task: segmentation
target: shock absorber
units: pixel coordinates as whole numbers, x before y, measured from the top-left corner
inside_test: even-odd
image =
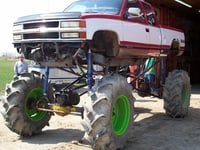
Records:
[[[44,81],[43,89],[43,93],[46,95],[48,91],[48,86],[49,72],[49,67],[47,66],[45,66],[45,70]]]
[[[92,54],[90,49],[88,50],[87,63],[87,76],[88,82],[87,80],[88,86],[88,90],[89,92],[92,91],[93,80],[92,76],[93,72],[92,67]]]
[[[163,85],[164,85],[166,76],[166,58],[162,57],[160,59],[161,66],[160,69],[161,67],[160,71],[161,75],[161,80],[160,84]]]

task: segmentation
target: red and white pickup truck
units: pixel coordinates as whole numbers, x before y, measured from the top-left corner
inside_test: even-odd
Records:
[[[183,53],[185,45],[185,40],[183,31],[175,28],[160,25],[156,17],[156,13],[150,4],[141,0],[84,0],[82,1],[75,1],[61,13],[55,13],[32,15],[19,18],[14,24],[13,36],[14,42],[14,46],[27,55],[27,57],[41,61],[44,59],[38,55],[33,57],[30,56],[36,54],[30,49],[43,49],[44,53],[40,55],[48,54],[48,56],[55,60],[54,54],[50,55],[52,53],[60,53],[56,58],[60,60],[70,51],[66,51],[69,47],[74,48],[74,47],[78,48],[83,46],[83,43],[87,43],[92,51],[103,54],[105,56],[127,57],[138,56],[145,56],[150,55],[159,56],[163,54],[168,54],[171,49],[179,55]],[[56,46],[54,46],[48,42],[56,44]],[[69,43],[67,45],[63,43]]]

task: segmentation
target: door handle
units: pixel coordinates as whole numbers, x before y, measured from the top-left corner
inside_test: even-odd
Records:
[[[145,28],[145,31],[148,32],[149,32],[149,28]]]

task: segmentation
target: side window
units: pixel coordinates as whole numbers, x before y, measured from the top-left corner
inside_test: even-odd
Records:
[[[149,24],[154,25],[156,24],[155,13],[152,9],[151,6],[148,5],[144,3],[143,5],[146,13],[146,17]]]
[[[127,4],[126,11],[126,16],[127,20],[129,20],[135,22],[145,23],[144,12],[143,14],[141,6],[139,2],[130,2]]]

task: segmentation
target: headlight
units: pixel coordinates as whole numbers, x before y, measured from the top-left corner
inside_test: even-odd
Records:
[[[60,23],[60,27],[63,28],[76,27],[86,27],[86,25],[85,21],[81,21],[83,20],[79,21],[63,21]]]
[[[61,34],[61,38],[86,38],[86,32],[77,32],[71,33],[73,32],[62,32]]]
[[[69,22],[66,21],[65,22],[61,22],[61,26],[60,24],[61,28],[74,27],[79,27],[79,22],[75,21],[77,22],[71,22],[67,21]]]
[[[17,35],[13,35],[13,40],[21,40],[22,39],[22,35],[20,34],[15,34]]]
[[[13,27],[13,31],[18,31],[23,29],[23,25],[14,25]]]
[[[61,38],[79,38],[79,33],[68,33],[65,32],[61,33]]]

